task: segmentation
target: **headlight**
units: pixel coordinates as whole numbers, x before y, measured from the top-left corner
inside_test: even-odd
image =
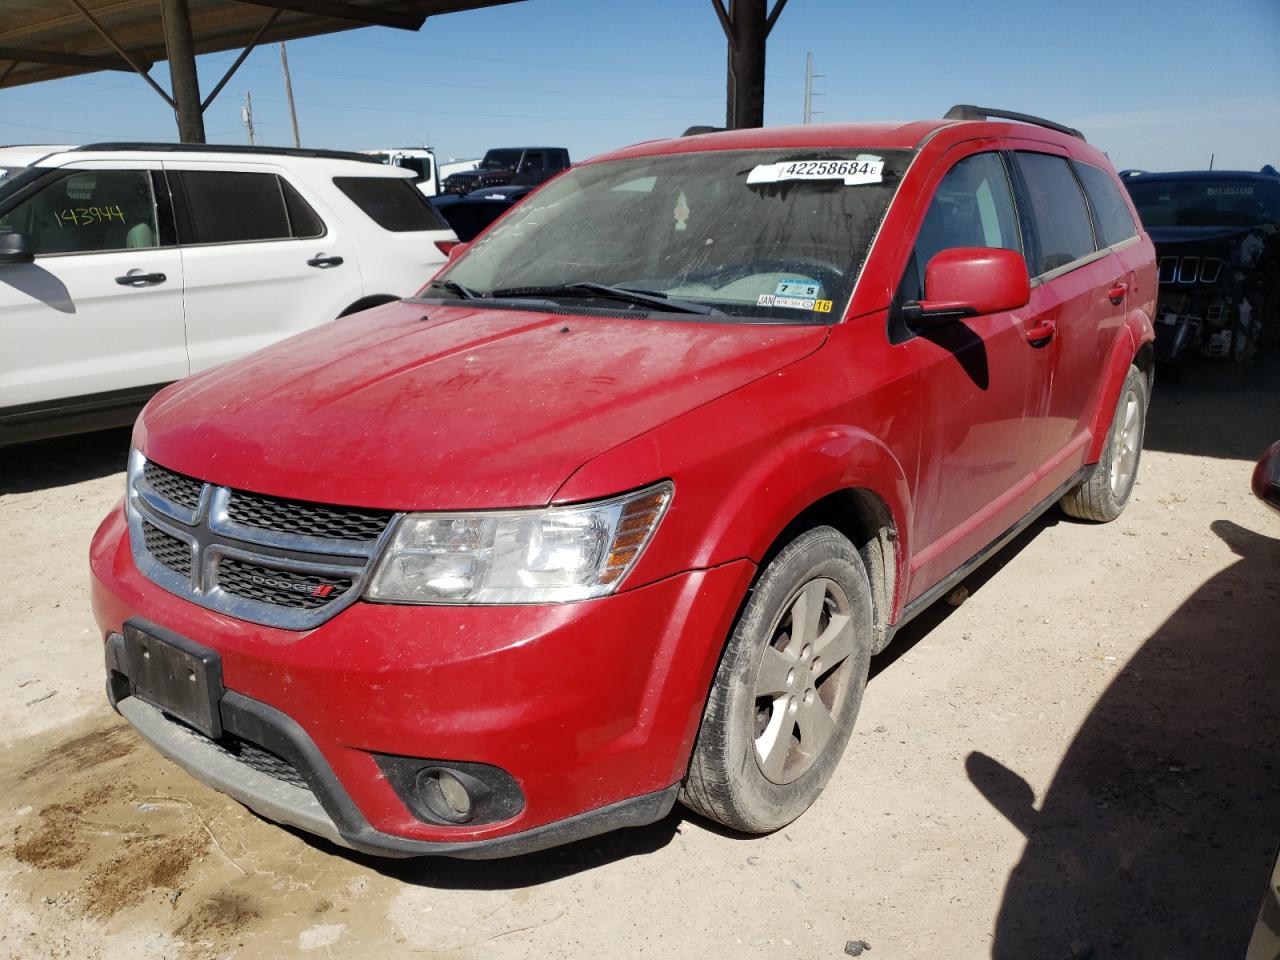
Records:
[[[375,601],[427,604],[506,604],[560,602],[587,599],[611,593],[635,563],[654,532],[673,495],[673,484],[664,482],[637,492],[595,503],[521,511],[409,514],[402,519],[381,560],[365,597]]]

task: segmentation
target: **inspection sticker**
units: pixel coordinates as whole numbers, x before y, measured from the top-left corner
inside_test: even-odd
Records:
[[[809,299],[816,299],[822,285],[815,281],[807,279],[785,278],[778,281],[774,295],[798,297]]]
[[[773,183],[794,180],[841,180],[848,186],[882,182],[884,162],[882,158],[860,154],[856,159],[829,159],[805,161],[796,161],[757,165],[748,174],[746,184]]]

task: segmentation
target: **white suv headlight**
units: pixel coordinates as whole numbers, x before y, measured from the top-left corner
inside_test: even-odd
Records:
[[[633,493],[599,502],[534,510],[457,513],[410,514],[402,518],[365,595],[373,601],[426,604],[511,604],[574,601],[611,594],[634,564],[654,532],[673,495],[673,485],[667,481]]]

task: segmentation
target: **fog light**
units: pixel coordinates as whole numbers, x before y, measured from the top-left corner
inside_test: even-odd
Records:
[[[508,820],[518,815],[524,807],[524,798],[519,786],[509,772],[488,764],[454,760],[435,760],[374,753],[374,758],[389,784],[416,818],[428,824],[477,825]]]
[[[440,791],[445,802],[457,816],[464,819],[469,817],[472,811],[472,801],[465,787],[457,778],[447,771],[442,771],[438,777]]]
[[[449,822],[462,823],[471,819],[474,806],[470,793],[460,778],[450,771],[439,767],[423,769],[418,776],[418,788],[423,799],[431,812],[440,818]]]

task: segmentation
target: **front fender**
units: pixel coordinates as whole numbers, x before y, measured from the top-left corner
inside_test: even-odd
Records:
[[[893,451],[872,432],[880,418],[897,419],[901,429],[903,411],[914,408],[898,390],[843,408],[846,413],[856,409],[868,422],[867,426],[829,422],[832,414],[797,417],[791,406],[803,404],[805,371],[791,367],[688,413],[596,457],[571,476],[553,498],[559,502],[591,499],[612,492],[639,487],[665,476],[675,482],[675,497],[653,540],[626,581],[628,589],[687,570],[711,568],[745,558],[759,564],[785,528],[808,507],[832,493],[850,489],[867,489],[881,500],[892,515],[897,541],[895,591],[901,594],[911,535],[910,492],[907,471]],[[900,598],[895,596],[890,619],[896,619]]]

